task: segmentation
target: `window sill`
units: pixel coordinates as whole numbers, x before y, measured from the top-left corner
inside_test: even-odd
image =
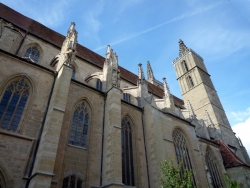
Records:
[[[87,150],[88,150],[88,147],[86,145],[85,147],[77,146],[69,144],[67,144],[68,146],[80,149]]]

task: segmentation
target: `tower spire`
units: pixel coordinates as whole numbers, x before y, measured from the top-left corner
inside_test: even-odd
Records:
[[[184,53],[188,51],[188,49],[182,40],[180,38],[179,43],[179,56],[183,55]]]

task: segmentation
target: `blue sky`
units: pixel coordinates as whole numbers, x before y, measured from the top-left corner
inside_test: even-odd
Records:
[[[78,39],[79,43],[96,52],[104,57],[107,44],[110,44],[119,57],[119,64],[125,68],[137,74],[138,67],[138,63],[142,63],[146,74],[146,62],[150,61],[156,78],[159,80],[166,76],[171,92],[175,95],[181,98],[180,88],[176,80],[176,75],[171,62],[179,55],[178,43],[179,39],[183,40],[187,46],[191,48],[203,57],[206,65],[233,129],[241,138],[250,154],[250,139],[247,134],[250,130],[250,12],[250,0],[212,0],[208,1],[194,0],[160,0],[156,1],[136,0],[55,0],[51,1],[47,0],[39,1],[32,0],[28,1],[20,0],[0,0],[5,4],[27,16],[32,18],[60,33],[65,36],[71,21],[75,21],[78,34]]]

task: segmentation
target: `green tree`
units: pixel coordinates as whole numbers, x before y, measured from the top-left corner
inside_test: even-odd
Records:
[[[180,174],[182,167],[183,163],[182,162],[178,164],[177,168],[173,166],[173,161],[172,159],[168,161],[164,160],[161,165],[161,172],[162,176],[161,176],[160,180],[162,187],[163,188],[177,188],[175,187],[182,188],[193,188],[192,177],[192,171],[184,168],[183,175],[181,178]]]
[[[234,180],[230,180],[228,176],[225,174],[224,173],[224,178],[226,182],[227,186],[227,188],[240,188],[240,183],[238,181]]]

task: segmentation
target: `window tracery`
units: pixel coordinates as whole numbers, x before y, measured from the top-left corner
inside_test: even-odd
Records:
[[[130,94],[126,93],[123,93],[123,100],[130,103]]]
[[[26,57],[30,58],[33,62],[37,63],[40,55],[39,49],[38,51],[37,47],[33,46],[31,47],[29,47],[26,51],[24,57]]]
[[[187,79],[187,81],[189,89],[193,88],[194,87],[194,83],[191,76],[188,76]]]
[[[9,84],[5,90],[2,98],[0,104],[0,122],[1,128],[10,130],[15,131],[17,130],[19,124],[29,96],[30,92],[30,87],[26,79],[22,78],[18,78],[20,79],[14,81]]]
[[[187,64],[185,60],[182,61],[182,65],[184,72],[184,73],[188,71],[189,70]]]
[[[178,164],[182,162],[183,164],[180,173],[181,178],[184,174],[184,169],[192,170],[192,166],[188,149],[187,143],[184,137],[180,131],[176,130],[174,130],[173,133],[173,139],[176,155]],[[194,175],[193,176],[193,183],[194,187],[196,185]]]
[[[213,186],[213,187],[218,188],[223,187],[220,177],[217,166],[216,161],[210,150],[208,149],[206,152],[206,156],[205,158],[209,173],[210,173],[211,178]]]
[[[79,177],[75,175],[70,175],[72,176],[69,176],[65,178],[64,177],[62,188],[82,188],[83,186],[83,182]]]
[[[87,136],[89,120],[89,115],[86,104],[82,101],[76,107],[73,114],[73,119],[72,119],[70,136],[68,141],[68,145],[69,144],[82,147],[86,146]]]
[[[134,171],[133,152],[132,133],[131,123],[130,122],[126,116],[122,121],[121,139],[122,149],[122,181],[124,184],[125,185],[133,186],[135,185],[134,178]]]

